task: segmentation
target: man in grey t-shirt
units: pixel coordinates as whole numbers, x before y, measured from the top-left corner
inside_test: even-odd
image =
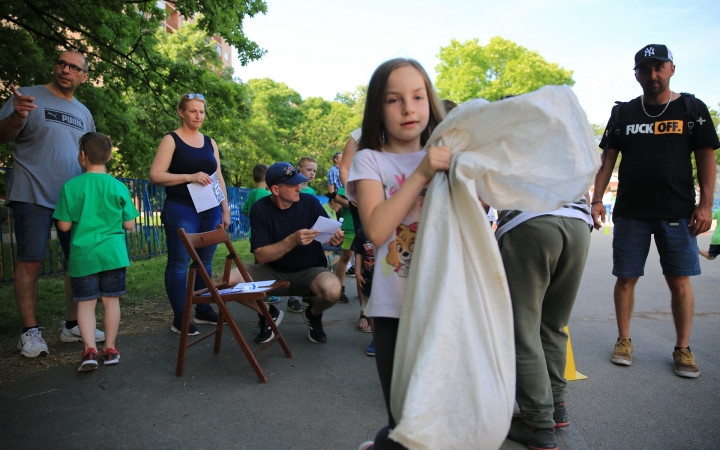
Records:
[[[50,352],[37,326],[36,313],[39,271],[46,256],[48,242],[53,221],[52,217],[62,184],[82,172],[77,160],[80,139],[85,133],[96,130],[90,111],[74,97],[74,91],[88,79],[88,63],[79,52],[64,51],[54,63],[52,81],[45,85],[17,88],[10,86],[13,94],[0,110],[0,144],[13,142],[13,167],[5,201],[12,209],[15,222],[14,228],[18,252],[18,261],[15,273],[15,294],[23,323],[23,327],[18,348],[25,357],[45,356]],[[65,342],[82,341],[77,324],[77,305],[71,299],[66,275],[66,290],[67,319],[60,338]],[[57,236],[67,257],[69,250],[70,234],[58,231]],[[96,330],[96,341],[104,341],[104,333]]]

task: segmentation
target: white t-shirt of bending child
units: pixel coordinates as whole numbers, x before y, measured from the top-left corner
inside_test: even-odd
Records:
[[[371,317],[400,318],[401,305],[406,286],[413,250],[426,189],[423,189],[412,208],[393,233],[382,245],[375,247],[375,264],[372,290],[365,314]],[[354,181],[368,179],[382,182],[386,199],[391,197],[417,167],[425,156],[425,150],[407,154],[388,153],[366,149],[359,152],[354,156],[349,175],[346,192],[350,200],[356,201]]]

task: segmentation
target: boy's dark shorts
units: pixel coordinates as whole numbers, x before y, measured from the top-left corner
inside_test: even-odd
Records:
[[[77,302],[96,300],[99,296],[108,297],[118,297],[126,293],[126,268],[115,269],[80,277],[70,277],[72,293],[72,299]]]
[[[712,245],[712,243],[709,247],[708,254],[713,257],[715,257],[719,255],[720,253],[720,245]]]

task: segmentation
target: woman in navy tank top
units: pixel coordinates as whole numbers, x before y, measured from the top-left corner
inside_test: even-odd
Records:
[[[178,113],[181,119],[181,127],[164,136],[158,148],[150,169],[149,177],[152,183],[166,187],[166,198],[161,217],[165,228],[168,252],[168,261],[165,273],[165,284],[168,297],[174,313],[174,318],[171,330],[180,334],[184,310],[187,272],[189,256],[178,235],[178,229],[183,228],[188,234],[215,230],[220,222],[226,229],[230,223],[230,212],[228,207],[226,186],[221,173],[218,148],[216,142],[199,131],[205,117],[205,98],[200,94],[186,94],[179,100]],[[191,183],[205,185],[212,184],[211,176],[216,173],[225,198],[220,205],[198,213],[187,186]],[[216,311],[209,305],[196,305],[195,323],[208,324],[216,324],[218,316]],[[215,246],[197,249],[207,271],[211,274],[211,264]],[[195,290],[206,287],[200,277],[196,277]],[[200,334],[195,326],[191,321],[189,335]]]

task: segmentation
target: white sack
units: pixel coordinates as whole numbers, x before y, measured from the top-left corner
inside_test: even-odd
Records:
[[[425,199],[399,325],[391,392],[391,407],[398,424],[390,437],[411,449],[498,449],[505,439],[512,415],[515,390],[515,359],[512,311],[507,283],[498,247],[478,197],[499,210],[514,209],[536,212],[553,210],[568,202],[577,200],[587,191],[599,166],[598,152],[584,112],[569,87],[543,87],[533,93],[493,103],[475,100],[459,106],[435,129],[426,147],[444,145],[451,149],[453,156],[449,176],[441,172],[434,177]]]

